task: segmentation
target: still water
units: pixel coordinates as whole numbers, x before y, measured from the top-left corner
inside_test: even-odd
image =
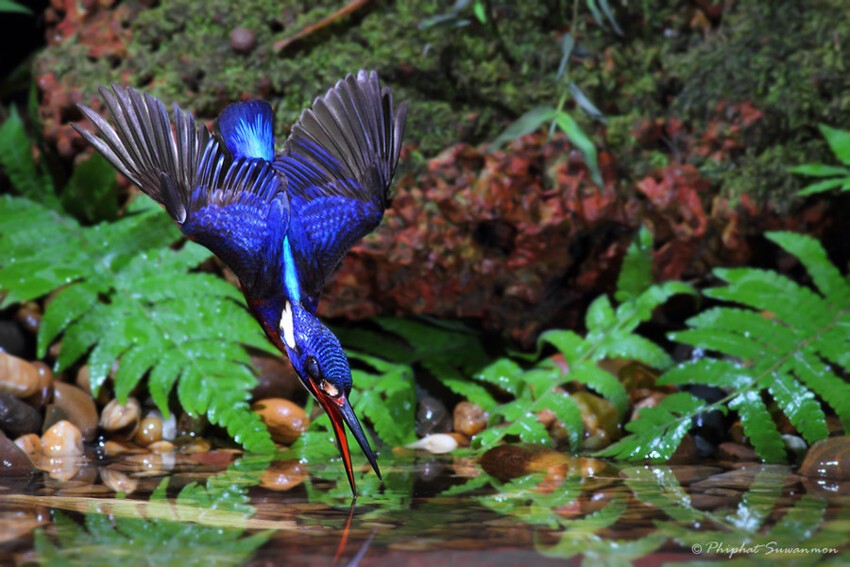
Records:
[[[383,483],[363,466],[358,477],[359,498],[354,506],[340,463],[310,464],[216,451],[203,455],[170,457],[130,456],[104,462],[80,461],[61,463],[28,479],[0,479],[0,565],[287,565],[394,566],[485,565],[504,566],[672,564],[696,561],[737,561],[744,564],[850,564],[850,519],[847,492],[840,484],[810,481],[781,466],[728,464],[663,466],[587,464],[588,460],[557,459],[525,468],[536,472],[519,476],[514,467],[487,466],[487,472],[470,456],[393,455],[382,458]]]

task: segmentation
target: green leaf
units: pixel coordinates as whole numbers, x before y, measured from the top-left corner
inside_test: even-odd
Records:
[[[0,0],[0,13],[20,13],[25,14],[32,15],[32,11],[27,7],[19,3],[12,0]]]
[[[808,185],[797,194],[801,196],[806,196],[827,191],[841,187],[846,190],[846,186],[850,183],[850,178],[835,178]]]
[[[758,392],[748,391],[741,394],[729,402],[729,408],[738,412],[745,433],[760,457],[767,462],[786,462],[785,448],[778,430]]]
[[[562,54],[557,73],[555,78],[560,79],[566,73],[573,50],[575,46],[575,40],[571,33],[564,33],[561,42],[561,50]]]
[[[850,131],[837,129],[831,127],[824,124],[820,124],[819,128],[827,142],[831,150],[838,159],[846,165],[850,165]]]
[[[522,369],[517,364],[511,360],[506,358],[502,358],[497,360],[483,369],[475,375],[475,379],[492,384],[515,396],[519,394],[521,383],[520,377],[522,373]]]
[[[491,144],[491,151],[499,148],[505,144],[523,136],[536,131],[545,123],[555,118],[557,113],[556,109],[549,107],[538,107],[528,111],[524,114],[501,133]]]
[[[118,205],[115,189],[116,185],[116,177],[115,170],[109,162],[99,154],[95,154],[86,160],[76,165],[61,197],[61,202],[64,209],[81,220],[89,223],[104,220],[113,220],[117,217]]]
[[[33,156],[33,146],[27,134],[22,120],[16,109],[12,107],[9,116],[0,128],[0,165],[11,181],[14,188],[20,195],[47,205],[54,209],[58,209],[58,202],[54,194],[53,184],[49,176],[37,165]]]
[[[642,226],[633,242],[627,249],[617,281],[617,290],[615,296],[616,301],[622,302],[635,299],[653,284],[653,236],[646,226]]]
[[[806,164],[789,168],[789,172],[801,175],[816,177],[850,176],[850,169],[844,167],[815,163],[810,164]]]
[[[96,395],[116,362],[115,393],[123,401],[149,373],[148,392],[163,414],[169,416],[171,391],[176,387],[178,400],[188,413],[206,413],[212,423],[222,426],[249,451],[274,451],[274,446],[263,424],[246,403],[255,384],[245,346],[272,350],[254,318],[246,311],[239,293],[230,284],[190,271],[211,254],[193,243],[175,251],[169,247],[179,235],[166,214],[159,210],[142,209],[115,222],[82,227],[72,219],[26,200],[0,197],[0,246],[7,252],[0,261],[0,289],[8,292],[6,302],[33,299],[59,289],[46,310],[37,345],[41,354],[62,333],[62,347],[56,368],[59,372],[87,356],[91,389]],[[84,172],[79,179],[80,183],[96,182],[97,176]]]
[[[583,154],[587,165],[590,171],[593,182],[600,187],[604,186],[604,182],[601,175],[598,165],[596,148],[592,141],[568,112],[562,110],[556,112],[555,121],[558,126],[568,137],[571,143],[577,147]]]
[[[534,404],[534,410],[538,412],[544,409],[548,409],[554,413],[557,419],[563,422],[567,431],[569,443],[571,448],[574,452],[579,450],[580,444],[584,430],[582,417],[580,408],[573,398],[567,394],[559,391],[552,390],[540,397]]]
[[[473,4],[473,12],[477,20],[481,23],[486,24],[488,20],[487,15],[485,2],[482,0],[475,0]]]

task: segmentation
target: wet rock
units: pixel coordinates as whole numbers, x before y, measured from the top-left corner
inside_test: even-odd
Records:
[[[717,446],[717,456],[727,460],[751,463],[755,463],[759,461],[758,456],[753,448],[743,444],[727,441]]]
[[[422,437],[434,433],[444,433],[450,431],[452,426],[451,417],[445,405],[439,399],[426,395],[419,399],[415,423],[415,431],[418,437]]]
[[[487,426],[489,414],[476,404],[466,401],[461,401],[455,408],[453,414],[453,425],[454,431],[472,437],[484,430]]]
[[[267,489],[275,491],[287,491],[301,484],[308,478],[309,474],[306,466],[295,460],[288,460],[290,461],[274,462],[262,475],[260,481],[260,485]]]
[[[41,309],[37,303],[33,302],[24,302],[17,310],[15,317],[19,324],[28,332],[34,334],[38,332],[42,317]]]
[[[139,480],[130,476],[123,472],[106,467],[99,468],[99,475],[104,485],[108,487],[114,492],[129,495],[136,491],[139,485]]]
[[[39,436],[33,433],[29,434],[23,435],[14,440],[14,443],[23,451],[28,455],[33,462],[41,455],[42,449],[41,440]]]
[[[434,454],[442,454],[450,452],[458,448],[460,443],[451,435],[443,433],[438,433],[426,436],[410,444],[406,445],[406,448],[424,450]]]
[[[452,470],[456,476],[464,478],[473,478],[478,477],[481,473],[481,469],[476,461],[470,458],[456,458],[452,463]]]
[[[697,445],[693,436],[689,434],[686,434],[675,451],[668,461],[669,464],[690,464],[698,461],[698,452]]]
[[[36,471],[36,470],[27,454],[3,433],[0,430],[0,477],[28,477]]]
[[[577,392],[572,395],[581,410],[582,418],[586,436],[582,442],[582,448],[586,450],[598,450],[607,446],[619,437],[619,424],[616,410],[612,404],[607,400],[589,392]]]
[[[106,440],[100,447],[100,453],[102,453],[104,457],[112,457],[120,455],[144,453],[146,450],[129,443],[112,440]]]
[[[161,419],[157,416],[153,415],[148,415],[141,422],[133,440],[138,444],[146,447],[161,440],[163,427]]]
[[[88,365],[84,365],[79,368],[75,378],[75,385],[83,391],[91,395],[91,386],[89,376],[89,369]],[[99,405],[106,405],[111,401],[111,397],[105,383],[100,389],[95,400]]]
[[[240,27],[232,30],[229,37],[231,47],[236,53],[246,54],[251,52],[256,46],[257,42],[256,35],[253,30],[244,27]]]
[[[850,480],[850,437],[846,436],[828,438],[817,442],[809,449],[799,469],[799,474],[807,477],[834,480]]]
[[[31,405],[37,407],[42,407],[52,401],[54,392],[54,378],[52,370],[48,365],[41,361],[36,361],[32,363],[38,372],[39,380],[36,390],[34,394],[26,398],[26,402]]]
[[[55,424],[42,435],[42,454],[48,457],[80,457],[83,453],[83,448],[82,435],[79,429],[69,421],[64,420]]]
[[[192,416],[184,412],[180,415],[176,425],[176,436],[172,439],[187,437],[198,437],[203,435],[208,425],[208,421],[204,415]],[[168,438],[164,433],[164,438]]]
[[[63,409],[54,404],[49,404],[45,410],[45,416],[41,428],[42,433],[47,431],[51,427],[57,423],[64,420],[68,420],[68,416]]]
[[[297,376],[288,359],[256,351],[251,354],[252,365],[257,369],[257,377],[258,383],[252,392],[252,399],[257,400],[272,398],[282,398],[296,401],[296,396],[302,396],[304,391]]]
[[[174,414],[172,414],[166,419],[161,416],[160,417],[162,420],[162,436],[163,440],[173,441],[177,435],[177,420]]]
[[[20,398],[25,398],[35,394],[38,389],[41,379],[37,368],[27,361],[0,351],[0,393],[4,393],[11,394]]]
[[[152,443],[146,447],[150,452],[158,454],[162,454],[169,453],[175,451],[176,447],[172,442],[165,440],[161,440]]]
[[[141,409],[138,401],[131,396],[123,406],[117,399],[112,400],[106,405],[101,413],[100,422],[100,426],[107,432],[110,437],[115,438],[131,439],[135,434],[138,428],[140,421]]]
[[[90,442],[94,440],[98,430],[98,417],[96,405],[92,397],[86,392],[75,386],[57,381],[54,385],[54,405],[62,409],[70,422],[74,424],[80,429],[84,440]]]
[[[38,468],[46,473],[45,486],[56,488],[62,488],[73,481],[80,473],[82,469],[82,459],[74,456],[60,457],[43,457],[38,462]],[[75,481],[73,486],[80,486]],[[50,481],[58,481],[58,484]]]
[[[275,442],[287,445],[291,444],[309,427],[310,421],[303,409],[296,404],[288,400],[280,398],[271,398],[257,402],[252,406],[252,410],[257,412],[270,431],[272,438]]]
[[[14,396],[6,393],[0,393],[0,430],[12,437],[18,437],[22,435],[39,431],[41,424],[41,417],[38,411]]]
[[[481,457],[479,463],[485,472],[503,481],[537,472],[545,472],[550,476],[561,480],[568,475],[578,475],[584,477],[596,476],[610,468],[605,462],[597,459],[572,457],[542,446],[526,444],[502,445],[489,450]]]
[[[27,350],[27,339],[23,331],[18,324],[13,321],[5,320],[0,320],[0,351],[4,352],[10,355],[18,357],[23,357]]]
[[[206,453],[211,450],[211,443],[205,439],[201,438],[184,438],[187,442],[179,444],[178,449],[180,453],[189,455]]]

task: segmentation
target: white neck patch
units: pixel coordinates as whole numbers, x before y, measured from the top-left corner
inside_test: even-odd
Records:
[[[282,311],[279,326],[285,343],[291,350],[296,348],[294,333],[293,312],[291,303],[287,300]]]

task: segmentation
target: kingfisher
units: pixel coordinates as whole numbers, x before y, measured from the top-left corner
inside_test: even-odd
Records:
[[[389,201],[391,182],[398,163],[408,104],[394,105],[391,89],[381,85],[377,72],[361,70],[345,77],[303,111],[279,153],[275,153],[272,109],[268,101],[250,100],[231,104],[222,111],[213,132],[175,104],[171,122],[164,104],[152,95],[117,85],[98,89],[115,125],[84,104],[79,107],[95,128],[95,132],[73,125],[116,169],[166,210],[187,238],[206,247],[230,267],[239,280],[248,305],[271,342],[289,358],[304,387],[329,415],[354,499],[357,493],[345,427],[349,428],[379,479],[381,475],[375,455],[349,402],[352,383],[350,366],[339,340],[316,315],[321,290],[350,248],[379,225]]]

